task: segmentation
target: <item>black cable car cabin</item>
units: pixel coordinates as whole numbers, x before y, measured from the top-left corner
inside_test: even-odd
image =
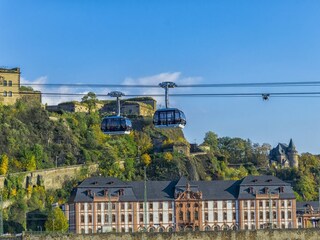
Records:
[[[101,125],[101,129],[104,134],[112,135],[116,135],[129,134],[132,129],[132,124],[130,120],[124,117],[118,116],[108,116],[103,119]]]
[[[161,109],[157,110],[154,114],[153,121],[155,127],[158,128],[184,128],[186,124],[186,118],[184,114],[181,110],[174,108],[164,108],[166,109]]]

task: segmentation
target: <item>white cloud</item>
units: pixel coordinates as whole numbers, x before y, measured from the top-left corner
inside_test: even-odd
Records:
[[[177,84],[178,88],[169,90],[169,93],[177,93],[182,91],[184,92],[189,91],[191,90],[187,88],[181,89],[179,89],[179,85],[183,85],[196,84],[200,82],[201,81],[201,77],[183,77],[181,73],[182,72],[164,72],[166,73],[161,73],[156,75],[148,76],[134,79],[132,78],[126,78],[123,83],[123,84],[134,85],[157,85],[162,82],[173,82]],[[127,91],[126,94],[132,94],[151,95],[164,94],[164,90],[160,87],[158,88],[150,88],[130,89],[130,91]],[[164,106],[164,101],[165,101],[164,97],[154,97],[157,101],[159,105]],[[175,102],[171,99],[170,98],[170,103],[174,104]]]
[[[91,91],[95,92],[97,95],[101,94],[105,95],[110,92],[117,89],[100,88],[96,88],[90,89],[87,87],[76,87],[60,86],[56,86],[40,85],[49,83],[47,76],[42,76],[32,80],[28,80],[22,77],[21,78],[21,85],[27,85],[32,84],[31,86],[33,89],[41,91],[43,93],[59,93],[55,96],[43,94],[42,97],[42,102],[43,104],[47,103],[49,105],[56,105],[63,102],[74,100],[81,101],[82,96],[59,96],[58,94],[65,94],[70,93],[85,94]],[[175,82],[178,86],[182,84],[185,85],[192,84],[196,84],[201,81],[201,77],[183,77],[181,72],[167,72],[159,74],[137,78],[127,78],[121,83],[128,85],[153,85],[157,86],[159,83],[167,81],[170,82]],[[164,94],[164,89],[160,87],[156,88],[124,88],[119,90],[128,95],[128,94],[145,95]],[[174,89],[170,89],[170,93],[186,92],[191,90],[187,88],[182,89],[176,88]],[[159,105],[164,106],[164,97],[155,97]],[[174,99],[170,99],[170,104],[175,105]],[[100,99],[111,99],[106,97],[97,97]]]

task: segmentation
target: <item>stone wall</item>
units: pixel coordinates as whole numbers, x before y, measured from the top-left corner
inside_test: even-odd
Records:
[[[73,234],[60,234],[56,233],[50,234],[42,234],[42,235],[23,233],[23,239],[34,240],[56,239],[73,240],[101,240],[105,239],[112,240],[138,240],[142,239],[155,240],[186,240],[184,239],[193,240],[265,240],[263,239],[284,240],[294,239],[297,240],[320,240],[320,229],[283,229],[281,230],[268,230],[246,231],[231,231],[209,232],[190,232],[168,233],[140,233],[128,234],[122,233],[114,234],[116,233],[96,234],[77,235]]]
[[[11,175],[24,175],[24,178],[23,187],[27,187],[26,186],[27,181],[31,181],[31,182],[34,186],[37,182],[37,178],[38,179],[40,175],[41,180],[42,179],[45,189],[57,189],[62,187],[63,183],[67,180],[74,178],[79,174],[82,168],[87,167],[89,172],[90,173],[94,172],[98,169],[98,165],[96,164],[92,164],[94,165],[77,165],[65,167],[61,167],[49,169],[33,171],[29,172],[25,172],[15,173]],[[0,176],[0,188],[4,188],[4,183],[6,176]]]

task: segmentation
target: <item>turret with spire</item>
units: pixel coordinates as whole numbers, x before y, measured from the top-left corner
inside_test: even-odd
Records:
[[[298,169],[298,153],[292,139],[290,139],[290,141],[287,151],[288,156],[289,160],[289,163],[290,167],[297,167]]]

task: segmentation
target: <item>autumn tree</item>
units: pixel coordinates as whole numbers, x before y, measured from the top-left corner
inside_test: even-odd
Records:
[[[1,157],[0,168],[0,175],[4,175],[7,174],[8,170],[9,160],[7,155],[5,154],[4,153]]]
[[[52,231],[57,232],[55,231],[62,232],[66,232],[68,229],[68,221],[63,212],[59,207],[57,207],[50,211],[47,221],[45,223],[45,227],[46,231]]]
[[[149,154],[146,153],[141,156],[141,160],[147,167],[151,162],[151,158]]]

